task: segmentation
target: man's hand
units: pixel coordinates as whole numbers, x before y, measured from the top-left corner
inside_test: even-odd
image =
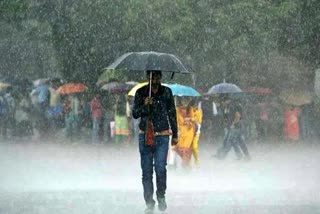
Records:
[[[149,105],[150,103],[150,106],[153,102],[153,101],[152,97],[146,97],[144,101],[145,106],[146,105]]]
[[[171,142],[171,146],[174,146],[178,144],[178,139],[176,138],[172,138]]]

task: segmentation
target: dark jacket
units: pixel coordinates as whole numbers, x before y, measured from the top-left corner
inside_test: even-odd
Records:
[[[241,113],[240,114],[242,118],[242,108],[240,104],[232,102],[230,105],[229,110],[226,112],[224,109],[224,116],[225,126],[226,128],[230,128],[231,125],[235,118],[235,113],[237,112]],[[235,124],[234,123],[235,128],[242,128],[242,122],[240,119],[240,121]]]
[[[149,90],[149,85],[146,85],[136,91],[132,113],[133,118],[138,119],[136,118],[141,118],[139,126],[140,130],[145,131],[146,129],[146,123],[149,116],[150,116],[153,123],[155,133],[158,132],[170,129],[172,130],[172,137],[177,139],[177,125],[176,112],[173,95],[171,89],[165,86],[161,85],[157,93],[156,94],[152,93],[151,95],[153,98],[153,104],[148,109],[148,105],[144,105],[144,101],[147,96],[148,98]]]

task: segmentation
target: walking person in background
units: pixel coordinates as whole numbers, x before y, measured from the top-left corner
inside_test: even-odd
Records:
[[[270,99],[267,97],[263,98],[261,98],[260,97],[259,102],[257,105],[258,111],[258,115],[256,123],[257,127],[258,141],[260,143],[266,143],[267,137],[270,137]]]
[[[90,104],[91,109],[92,123],[92,142],[94,143],[98,143],[100,142],[99,135],[100,126],[102,121],[102,107],[100,99],[100,95],[96,92],[93,97]]]
[[[16,109],[15,119],[17,124],[16,123],[17,131],[17,137],[23,138],[25,137],[29,139],[30,140],[33,134],[33,128],[30,116],[31,115],[32,105],[31,100],[28,94],[28,93],[23,92],[21,95],[20,101],[18,103]]]
[[[290,142],[298,142],[299,140],[299,133],[300,131],[299,126],[299,122],[298,118],[300,113],[300,111],[299,107],[297,107],[290,105],[285,108],[284,115],[284,126],[283,128],[285,140],[289,141]]]
[[[4,96],[4,100],[5,98],[7,105],[8,103],[8,109],[6,123],[7,130],[10,132],[7,132],[7,137],[11,137],[12,138],[17,134],[16,131],[16,122],[15,118],[16,108],[16,101],[15,97],[12,96],[12,87],[8,87]]]
[[[81,108],[80,101],[77,94],[70,94],[65,98],[64,105],[65,125],[66,137],[70,139],[70,140],[74,140],[74,137],[78,137],[78,136],[74,134],[79,133],[80,129],[80,122]]]
[[[114,124],[115,108],[116,108],[114,104],[115,102],[116,104],[116,95],[110,93],[101,97],[101,102],[103,109],[103,141],[106,143],[112,143],[114,138],[114,133],[111,132],[111,124]]]
[[[1,90],[0,93],[0,137],[4,140],[8,139],[7,138],[7,122],[9,109],[9,105],[6,100],[4,96],[4,93],[3,95]]]
[[[57,133],[59,128],[62,127],[63,120],[62,115],[63,117],[63,105],[61,102],[61,96],[57,91],[58,85],[52,84],[51,85],[49,88],[50,96],[49,106],[47,112],[47,116],[49,120],[50,128],[50,134],[54,137]]]
[[[189,97],[178,97],[177,100],[178,100],[176,110],[177,114],[178,132],[178,143],[174,149],[177,153],[182,159],[182,167],[185,169],[190,169],[191,165],[190,163],[193,152],[193,143],[196,131],[196,125],[195,121],[193,117],[193,106],[191,102],[191,98]],[[196,155],[198,154],[196,151]],[[197,147],[196,150],[197,152]]]
[[[127,110],[127,104],[125,95],[119,95],[115,108],[115,117],[114,115],[115,123],[115,143],[119,145],[120,144],[124,144],[124,143],[128,144],[130,140],[129,119],[128,121]]]
[[[142,180],[144,193],[144,197],[147,208],[146,213],[152,213],[155,206],[155,201],[153,198],[154,191],[153,180],[153,172],[155,169],[156,177],[156,184],[157,188],[156,193],[159,211],[165,211],[167,207],[165,196],[167,185],[167,171],[166,167],[167,163],[167,157],[169,145],[169,136],[172,131],[172,138],[171,145],[176,145],[178,141],[177,137],[177,123],[175,105],[171,89],[161,84],[162,71],[147,71],[147,77],[150,81],[149,84],[137,90],[134,101],[132,114],[135,119],[140,118],[139,130],[139,146],[142,174]],[[152,123],[154,128],[154,134],[150,142],[148,137],[151,131]]]
[[[223,144],[221,148],[220,147],[214,157],[218,159],[224,159],[232,147],[236,154],[238,160],[242,159],[244,154],[244,160],[250,161],[251,158],[247,148],[244,142],[244,137],[242,133],[242,129],[243,127],[241,119],[242,119],[242,109],[240,105],[232,102],[229,96],[222,96],[222,103],[224,115],[225,125],[225,136],[223,140]]]
[[[74,113],[72,112],[71,105],[71,97],[72,96],[68,95],[64,98],[63,106],[64,105],[63,109],[64,113],[65,127],[65,132],[66,138],[72,140],[73,134],[73,124],[72,126],[74,119]]]
[[[30,95],[33,96],[37,96],[36,102],[35,105],[37,113],[36,112],[37,117],[37,121],[35,125],[39,132],[40,138],[43,139],[47,138],[48,129],[49,127],[49,123],[47,117],[46,112],[49,106],[50,95],[48,83],[47,81],[46,81],[41,84],[36,86],[32,91]]]
[[[73,94],[71,98],[71,107],[74,113],[74,127],[75,133],[80,133],[81,129],[81,121],[83,114],[83,107],[80,100],[80,94],[78,93],[74,94]],[[75,136],[78,138],[79,136],[80,135]]]

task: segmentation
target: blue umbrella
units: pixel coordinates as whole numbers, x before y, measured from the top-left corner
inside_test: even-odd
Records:
[[[209,95],[218,94],[235,93],[243,92],[237,85],[230,83],[224,83],[226,82],[215,85],[210,88],[206,94]]]
[[[201,94],[193,88],[192,87],[178,84],[161,84],[170,88],[171,89],[174,96],[201,96]]]

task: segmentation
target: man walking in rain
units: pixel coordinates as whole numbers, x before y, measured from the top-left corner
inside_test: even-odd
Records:
[[[222,102],[223,110],[225,126],[225,134],[222,147],[218,149],[218,150],[214,157],[218,159],[224,159],[228,153],[231,149],[233,147],[236,154],[238,160],[242,159],[244,154],[244,160],[249,161],[251,158],[248,151],[247,147],[244,142],[242,134],[242,123],[241,119],[242,115],[242,110],[241,106],[236,104],[232,102],[229,96],[221,96]],[[242,151],[239,150],[239,145]]]
[[[144,192],[144,198],[147,206],[146,213],[152,213],[155,206],[155,201],[153,197],[154,190],[153,185],[153,171],[155,168],[156,180],[156,193],[158,204],[159,211],[165,211],[167,207],[165,197],[167,178],[167,169],[166,171],[169,137],[172,133],[172,139],[171,144],[176,145],[178,141],[177,136],[177,124],[176,113],[173,95],[171,89],[162,85],[160,81],[162,76],[161,71],[147,71],[147,76],[149,80],[149,84],[137,90],[135,96],[132,114],[135,119],[140,118],[139,130],[139,148],[142,172],[142,180]],[[149,135],[152,131],[148,128],[153,126],[153,135],[150,142]]]

